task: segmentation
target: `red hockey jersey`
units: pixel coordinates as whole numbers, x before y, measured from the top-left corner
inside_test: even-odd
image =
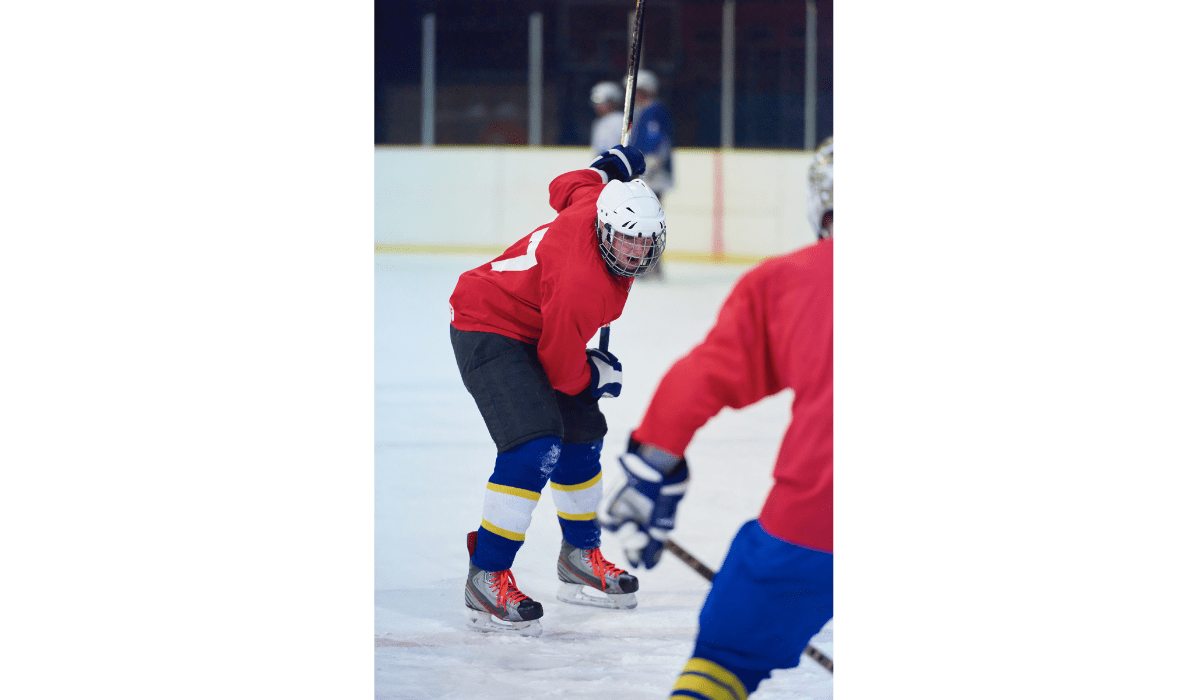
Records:
[[[640,426],[633,433],[633,438],[682,456],[697,430],[726,406],[739,409],[790,387],[794,392],[791,421],[782,441],[773,474],[775,481],[759,516],[762,527],[775,537],[810,548],[832,553],[833,369],[832,238],[767,261],[751,269],[736,283],[707,338],[673,366],[660,382]]]
[[[450,298],[452,325],[460,330],[496,333],[528,343],[536,343],[540,361],[554,389],[576,395],[590,384],[590,371],[586,356],[587,343],[603,325],[620,318],[633,278],[618,278],[610,274],[599,252],[595,228],[596,202],[604,185],[600,173],[587,169],[562,174],[549,185],[550,203],[559,216],[516,242],[496,259],[462,274]]]

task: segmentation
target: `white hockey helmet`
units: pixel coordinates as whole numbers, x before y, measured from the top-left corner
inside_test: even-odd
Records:
[[[808,172],[808,203],[807,212],[810,223],[819,240],[831,236],[832,232],[822,227],[825,215],[833,211],[833,139],[831,135],[818,146]]]
[[[604,187],[597,201],[596,230],[600,253],[611,273],[619,277],[638,277],[649,271],[660,259],[665,249],[665,214],[656,195],[640,178],[627,183],[613,180]]]
[[[656,74],[647,69],[638,69],[635,88],[651,94],[658,94],[659,84]],[[626,79],[626,84],[628,83],[628,79]]]
[[[621,103],[624,99],[624,92],[616,82],[610,81],[602,81],[593,86],[590,95],[591,102],[595,105],[607,103]]]

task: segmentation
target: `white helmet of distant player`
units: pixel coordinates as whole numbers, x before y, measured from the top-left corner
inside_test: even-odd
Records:
[[[826,214],[833,213],[833,137],[831,136],[820,144],[815,153],[814,159],[808,171],[808,217],[813,230],[820,240],[829,237],[833,234],[822,225]]]
[[[616,82],[610,81],[603,81],[596,84],[592,89],[590,95],[590,99],[593,105],[598,105],[608,103],[621,103],[624,99],[624,92]]]
[[[627,183],[613,180],[604,187],[597,201],[596,230],[600,253],[611,273],[619,277],[638,277],[649,271],[660,259],[665,249],[665,214],[657,197],[644,181],[636,179]]]
[[[638,90],[644,91],[652,95],[658,94],[659,85],[657,77],[655,73],[647,69],[638,69],[635,87]],[[625,82],[628,84],[628,77]]]

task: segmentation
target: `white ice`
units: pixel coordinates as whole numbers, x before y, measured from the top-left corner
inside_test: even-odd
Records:
[[[639,569],[638,607],[631,611],[608,611],[557,602],[555,563],[561,538],[552,502],[544,496],[512,570],[520,589],[544,605],[543,632],[537,639],[486,635],[466,627],[462,592],[467,568],[466,533],[478,527],[486,483],[496,452],[470,395],[462,385],[450,348],[448,299],[459,273],[485,262],[490,256],[376,254],[375,377],[375,693],[380,700],[441,698],[514,700],[573,697],[666,698],[692,649],[698,613],[708,591],[708,582],[668,553],[654,570]],[[615,466],[614,458],[643,414],[659,378],[673,362],[703,338],[727,292],[746,266],[669,262],[666,282],[636,282],[622,318],[612,325],[611,348],[625,367],[623,395],[601,402],[609,426],[602,459],[606,477]],[[693,475],[689,492],[681,505],[674,540],[711,568],[718,569],[737,527],[756,516],[771,484],[770,473],[789,414],[790,391],[740,411],[724,411],[698,432],[687,454]],[[775,672],[752,697],[756,700],[832,698],[832,675],[805,656],[797,668]],[[812,640],[815,647],[834,658],[832,621]],[[615,539],[605,532],[602,549],[611,562],[626,565]]]

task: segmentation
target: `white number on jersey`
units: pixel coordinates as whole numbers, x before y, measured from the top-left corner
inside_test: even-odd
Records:
[[[535,252],[537,247],[548,229],[549,224],[532,233],[526,253],[518,257],[495,261],[490,265],[494,271],[523,271],[534,267],[537,263]]]

